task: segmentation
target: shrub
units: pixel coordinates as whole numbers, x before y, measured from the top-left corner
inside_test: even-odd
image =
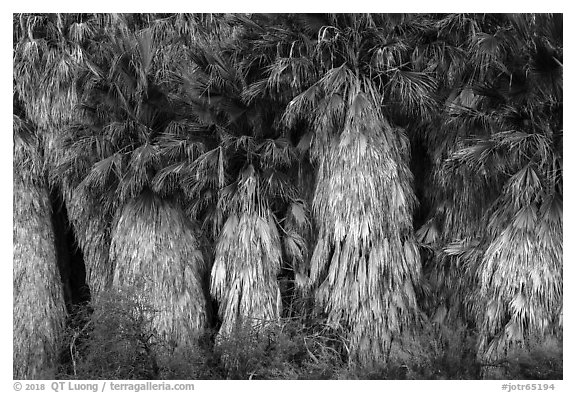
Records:
[[[67,333],[68,366],[65,370],[65,377],[73,379],[155,379],[158,375],[159,369],[154,351],[155,347],[161,345],[156,341],[154,332],[151,328],[151,323],[154,317],[154,311],[138,300],[138,298],[127,293],[116,292],[112,294],[103,294],[95,305],[86,305],[84,309],[77,310],[76,316]]]
[[[102,294],[96,304],[87,304],[77,309],[74,313],[67,330],[61,358],[60,377],[69,379],[178,379],[205,378],[207,373],[206,360],[206,344],[202,344],[200,339],[196,348],[178,349],[158,335],[154,327],[154,320],[158,312],[129,291]]]
[[[347,379],[412,380],[467,379],[478,379],[480,375],[480,365],[476,359],[476,338],[474,332],[463,326],[448,326],[426,325],[409,335],[405,333],[404,337],[398,337],[393,341],[389,351],[387,363],[378,365],[371,368],[362,368],[351,365],[341,378]]]
[[[103,295],[97,304],[87,304],[77,308],[69,322],[60,362],[60,378],[69,379],[379,379],[480,379],[482,368],[476,357],[477,339],[474,331],[464,326],[428,325],[414,333],[394,339],[389,349],[386,363],[373,365],[369,368],[353,363],[348,355],[349,344],[345,338],[344,329],[327,326],[322,318],[285,318],[257,326],[253,323],[237,326],[226,336],[209,332],[198,338],[196,347],[176,348],[155,334],[153,321],[156,312],[136,297],[124,292]],[[562,340],[534,340],[529,345],[509,353],[507,358],[494,368],[503,379],[562,379]]]
[[[508,354],[505,364],[505,373],[506,379],[523,379],[538,380],[563,379],[563,354],[562,339],[549,337],[544,339],[532,340],[523,348],[519,348],[512,351]]]
[[[345,364],[342,351],[342,342],[339,336],[333,333],[328,335],[329,328],[318,329],[319,325],[314,329],[307,326],[302,319],[295,318],[286,318],[276,322],[268,323],[255,327],[253,323],[236,327],[230,335],[220,336],[214,350],[226,370],[228,379],[323,379],[332,378]]]

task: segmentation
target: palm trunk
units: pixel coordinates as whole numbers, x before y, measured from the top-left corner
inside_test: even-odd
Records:
[[[62,185],[63,194],[70,221],[74,229],[75,235],[84,258],[86,269],[86,281],[90,289],[91,298],[96,301],[101,294],[111,288],[113,276],[113,266],[109,259],[111,220],[98,206],[97,202],[83,190],[77,190],[64,181]]]
[[[24,148],[15,141],[13,181],[14,200],[13,215],[13,344],[13,373],[15,379],[50,379],[54,378],[60,338],[64,328],[66,313],[61,279],[57,264],[54,234],[51,219],[49,194],[46,183],[40,176],[32,172],[23,162],[30,164],[25,158]]]

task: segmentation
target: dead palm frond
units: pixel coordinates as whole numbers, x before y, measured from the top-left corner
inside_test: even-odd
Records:
[[[397,151],[397,143],[393,129],[385,123],[381,123],[381,131],[362,127],[347,129],[328,146],[325,157],[321,158],[318,181],[313,204],[314,215],[320,230],[317,243],[311,260],[311,280],[319,285],[315,296],[328,314],[328,320],[333,324],[344,323],[351,331],[351,344],[354,358],[363,363],[386,359],[387,347],[398,333],[418,320],[415,294],[419,278],[419,253],[412,236],[410,214],[413,202],[410,192],[410,176]]]
[[[144,191],[140,196],[133,199],[118,213],[111,235],[110,260],[114,267],[114,273],[112,287],[118,290],[126,290],[140,297],[143,302],[150,305],[156,313],[152,318],[155,330],[162,340],[172,342],[174,346],[184,347],[193,345],[199,334],[206,326],[207,318],[206,300],[203,291],[203,276],[206,269],[194,226],[178,207],[172,203],[164,201],[150,191]]]
[[[274,218],[265,199],[254,168],[250,164],[238,177],[236,190],[230,200],[228,217],[221,230],[216,246],[215,259],[211,275],[211,293],[221,304],[219,313],[223,323],[219,333],[225,337],[233,332],[236,328],[248,326],[263,326],[280,318],[281,301],[277,277],[280,271],[281,259],[281,250],[280,239]]]
[[[555,187],[553,178],[547,178],[539,173],[538,169],[528,165],[509,178],[504,189],[487,218],[487,247],[478,270],[480,305],[476,312],[483,333],[480,348],[482,356],[490,360],[500,357],[510,346],[524,343],[526,339],[560,333],[562,328],[562,292],[563,288],[562,265],[562,191]]]

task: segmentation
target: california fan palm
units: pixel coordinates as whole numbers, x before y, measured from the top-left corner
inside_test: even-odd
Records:
[[[282,65],[281,58],[272,66],[268,82],[273,88],[300,87],[301,91],[288,105],[284,115],[284,123],[293,128],[303,119],[310,131],[301,138],[302,147],[309,150],[318,170],[312,207],[318,234],[311,262],[311,279],[316,289],[316,298],[332,325],[341,326],[350,332],[352,358],[366,365],[384,361],[394,338],[418,320],[416,292],[420,275],[419,252],[413,237],[412,212],[415,201],[412,189],[412,175],[408,167],[409,143],[403,131],[390,123],[391,112],[382,106],[386,99],[402,93],[407,104],[415,107],[417,92],[430,88],[425,74],[398,70],[403,55],[402,47],[389,48],[386,44],[393,29],[387,29],[392,22],[365,15],[335,15],[325,18],[324,26],[316,31],[317,42],[302,39],[294,41],[283,62],[288,64],[279,69],[273,67]],[[314,61],[316,72],[294,73],[305,54]],[[419,108],[434,104],[424,100]],[[399,55],[394,58],[386,55],[387,51]],[[376,27],[380,21],[385,27]]]
[[[75,108],[79,101],[78,76],[82,68],[86,66],[94,37],[106,23],[102,16],[86,14],[42,14],[38,15],[20,15],[17,20],[21,34],[15,50],[15,78],[16,86],[22,96],[29,117],[39,129],[45,150],[45,165],[52,188],[61,190],[70,219],[86,261],[89,284],[95,296],[99,293],[105,280],[108,258],[109,238],[105,228],[106,216],[97,211],[88,209],[84,201],[92,199],[90,194],[76,196],[70,178],[62,176],[57,169],[61,161],[67,160],[71,152],[60,148],[63,132],[74,120]]]
[[[528,339],[560,333],[562,328],[562,231],[562,201],[563,197],[562,164],[562,17],[558,15],[537,15],[536,17],[518,16],[511,18],[513,37],[507,36],[513,43],[511,54],[502,61],[509,66],[509,72],[498,76],[513,79],[509,88],[490,89],[500,92],[505,105],[495,106],[496,125],[490,135],[471,146],[474,154],[467,162],[486,168],[487,176],[497,177],[489,171],[499,172],[502,179],[500,194],[485,216],[486,234],[482,244],[484,253],[478,270],[481,302],[476,310],[482,334],[480,345],[481,355],[491,359],[498,357],[510,346],[518,343],[522,344]]]
[[[51,210],[48,185],[43,169],[39,138],[29,122],[15,115],[14,120],[14,176],[13,277],[13,316],[14,320],[13,329],[13,377],[19,379],[54,378],[58,351],[66,316],[62,284],[57,262],[51,218]]]
[[[15,89],[14,114],[14,280],[14,377],[35,379],[53,376],[66,315],[63,286],[55,245],[48,175],[54,153],[53,135],[56,128],[70,118],[70,111],[75,101],[75,90],[71,88],[78,49],[68,44],[63,31],[67,21],[59,15],[14,15],[14,85]]]
[[[210,292],[219,303],[219,315],[222,322],[219,335],[224,338],[233,333],[239,327],[260,329],[279,318],[280,314],[280,294],[276,275],[280,272],[281,256],[280,239],[275,219],[268,202],[262,173],[256,173],[253,165],[248,163],[241,167],[236,180],[223,172],[229,165],[229,154],[233,155],[235,149],[227,150],[220,146],[199,156],[192,164],[193,172],[183,171],[178,177],[184,189],[192,195],[198,195],[197,201],[190,206],[189,211],[193,214],[203,217],[203,227],[215,235],[215,259],[211,269]]]
[[[109,258],[99,269],[98,289],[118,288],[130,290],[157,312],[155,326],[160,335],[177,345],[189,345],[192,338],[189,332],[204,329],[207,320],[206,301],[203,291],[204,262],[194,224],[181,207],[183,195],[169,184],[159,187],[153,186],[155,176],[166,166],[170,166],[175,146],[186,147],[186,143],[178,145],[178,135],[173,135],[187,121],[163,91],[161,84],[153,75],[164,65],[155,63],[158,47],[150,28],[133,33],[121,23],[105,35],[107,45],[102,47],[103,52],[96,52],[82,76],[85,88],[77,120],[62,138],[62,148],[66,153],[58,168],[59,175],[74,184],[76,195],[91,195],[84,209],[109,218],[101,221],[101,225],[112,225],[97,231],[101,234],[110,233]],[[180,238],[174,237],[173,229]]]
[[[216,49],[195,44],[191,57],[194,65],[182,74],[185,94],[194,105],[200,126],[211,130],[218,145],[195,159],[189,172],[183,171],[177,176],[184,189],[195,200],[189,209],[204,222],[203,226],[213,237],[215,244],[215,257],[211,272],[210,291],[219,303],[219,315],[222,322],[220,333],[223,338],[231,334],[239,327],[260,330],[269,323],[277,321],[281,314],[281,301],[278,281],[282,260],[282,247],[278,221],[289,203],[296,202],[297,194],[288,171],[296,157],[295,147],[274,128],[274,110],[269,106],[265,107],[263,102],[245,101],[241,94],[247,84],[244,66],[235,59],[235,43],[231,37],[219,44]]]
[[[437,257],[432,283],[441,285],[449,303],[441,306],[464,311],[456,313],[477,324],[480,330],[479,357],[491,360],[503,357],[508,348],[527,339],[557,333],[562,325],[562,144],[562,18],[558,15],[491,15],[487,17],[459,18],[458,22],[472,28],[470,33],[451,41],[456,45],[470,46],[460,77],[456,78],[442,119],[444,159],[437,168],[438,193],[435,199],[435,217],[420,230],[424,242],[442,244],[443,249]],[[455,18],[449,16],[439,24],[440,30],[455,22]]]

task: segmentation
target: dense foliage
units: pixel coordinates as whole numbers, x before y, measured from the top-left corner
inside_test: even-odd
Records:
[[[25,145],[30,159],[15,166],[22,178],[31,179],[37,193],[60,193],[86,267],[86,279],[95,307],[113,291],[133,294],[156,311],[141,311],[143,319],[151,318],[155,337],[146,350],[170,344],[171,350],[198,351],[198,339],[208,327],[219,330],[214,342],[229,372],[242,363],[226,352],[246,331],[256,343],[287,335],[283,327],[297,326],[300,336],[314,337],[340,361],[366,370],[386,366],[410,352],[415,340],[436,333],[440,343],[448,330],[472,337],[474,364],[491,365],[537,342],[562,338],[563,62],[562,15],[552,14],[239,14],[231,15],[167,14],[14,14],[14,146]],[[27,263],[26,258],[15,257],[15,272]],[[292,348],[317,358],[305,344]]]

